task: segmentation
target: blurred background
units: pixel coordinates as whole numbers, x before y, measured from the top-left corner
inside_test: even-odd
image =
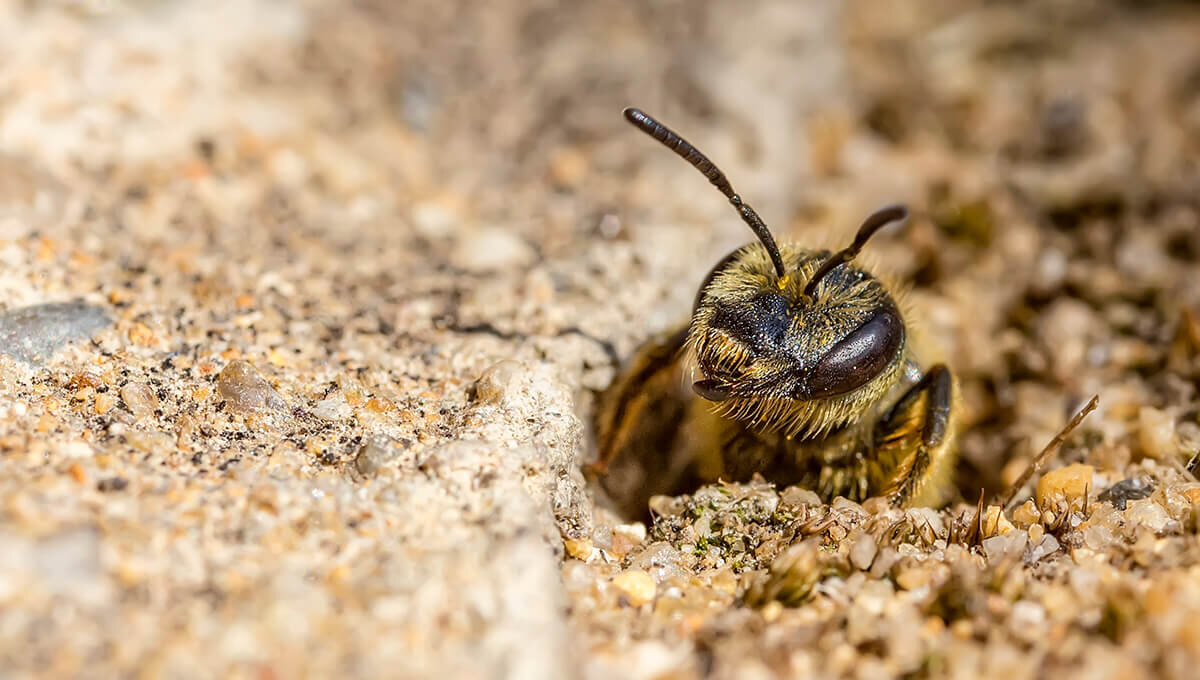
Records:
[[[92,656],[116,667],[150,652],[106,629],[100,606],[118,606],[153,648],[167,619],[184,638],[155,668],[188,668],[186,659],[253,658],[251,644],[312,655],[310,669],[355,667],[368,676],[398,657],[427,670],[473,663],[449,643],[429,658],[351,638],[319,653],[315,631],[407,630],[452,622],[450,637],[494,629],[492,609],[460,619],[416,595],[390,620],[371,605],[378,572],[346,571],[337,616],[315,625],[304,596],[325,602],[329,542],[289,543],[276,571],[253,566],[265,558],[220,524],[144,498],[117,509],[59,486],[32,494],[40,475],[73,469],[52,443],[90,431],[92,446],[122,462],[135,490],[219,476],[285,440],[295,442],[294,461],[272,472],[277,487],[307,500],[314,479],[343,490],[336,508],[292,526],[329,527],[356,513],[385,518],[390,510],[342,479],[364,433],[387,434],[415,460],[473,426],[467,388],[487,365],[511,357],[553,366],[575,397],[542,403],[537,413],[588,412],[591,398],[614,374],[606,346],[626,358],[641,341],[684,320],[703,273],[751,234],[696,171],[624,123],[620,111],[635,104],[679,131],[717,162],[782,239],[839,243],[874,207],[905,200],[915,217],[870,244],[870,260],[906,288],[931,358],[945,358],[961,381],[966,418],[959,485],[967,499],[1006,487],[1081,403],[1101,393],[1101,407],[1062,460],[1088,459],[1119,472],[1133,461],[1200,449],[1200,9],[1196,2],[903,0],[575,2],[536,1],[0,0],[0,301],[7,308],[81,296],[111,310],[114,327],[49,378],[9,366],[4,390],[27,405],[5,431],[24,434],[49,413],[46,447],[8,463],[6,495],[24,505],[6,518],[10,539],[110,517],[100,537],[80,548],[139,595],[122,600],[100,575],[101,591],[70,625],[85,625]],[[206,389],[220,366],[241,356],[264,368],[277,389],[302,409],[325,397],[347,375],[393,407],[343,430],[308,425],[236,434]],[[58,392],[80,366],[110,381],[145,380],[160,388],[161,412],[149,444],[111,433],[111,421]],[[463,519],[448,509],[421,529],[400,500],[396,523],[359,549],[380,559]],[[6,659],[65,663],[50,645],[30,646],[54,608],[41,600],[14,609],[45,614],[13,623]],[[514,640],[501,635],[476,661],[529,662]],[[233,640],[201,625],[205,611],[224,612],[245,636]],[[390,574],[391,585],[437,582],[445,568]],[[267,624],[230,594],[277,609]],[[220,576],[229,564],[244,566],[243,589]],[[203,508],[233,492],[213,481]],[[125,525],[160,539],[119,540]],[[44,403],[48,394],[74,406],[60,413]],[[492,559],[481,549],[447,561]]]

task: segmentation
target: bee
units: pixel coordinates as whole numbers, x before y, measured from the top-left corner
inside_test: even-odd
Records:
[[[705,277],[696,296],[689,323],[645,343],[599,397],[592,424],[599,455],[591,467],[618,507],[628,514],[644,513],[651,494],[681,494],[713,481],[746,481],[758,473],[780,486],[799,484],[827,499],[840,495],[858,501],[879,495],[895,506],[943,505],[953,493],[956,385],[950,370],[940,362],[923,370],[911,342],[902,307],[884,283],[854,261],[869,239],[884,226],[907,219],[907,208],[896,204],[869,214],[848,246],[835,252],[789,243],[778,245],[764,222],[712,161],[671,129],[639,110],[628,108],[624,118],[697,168],[730,202],[758,239],[722,257]]]

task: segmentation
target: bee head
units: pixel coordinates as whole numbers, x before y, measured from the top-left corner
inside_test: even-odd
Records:
[[[879,280],[850,263],[854,253],[804,250],[785,247],[780,254],[786,274],[779,276],[763,244],[754,243],[737,250],[714,268],[699,293],[688,338],[692,359],[698,374],[692,388],[702,397],[716,403],[732,417],[800,430],[813,425],[828,426],[854,417],[892,383],[902,367],[906,337],[903,319],[897,305]],[[874,214],[864,226],[875,229],[904,215],[902,208],[889,208]]]
[[[908,216],[904,206],[890,206],[875,212],[864,221],[850,246],[836,252],[780,248],[757,213],[740,198],[722,172],[709,159],[667,127],[637,109],[626,109],[626,119],[694,165],[726,196],[759,240],[728,255],[711,271],[698,294],[688,339],[693,366],[699,372],[692,386],[699,396],[715,403],[724,414],[765,429],[782,428],[795,433],[814,433],[860,417],[895,381],[904,366],[905,326],[898,307],[879,281],[851,263],[870,237],[884,226]]]

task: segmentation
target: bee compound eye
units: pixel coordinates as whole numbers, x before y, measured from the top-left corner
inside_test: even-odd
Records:
[[[882,307],[861,326],[838,343],[806,373],[796,396],[807,399],[831,397],[850,392],[866,384],[886,369],[898,356],[904,341],[904,327],[898,311],[890,304]]]
[[[726,388],[719,385],[716,381],[709,379],[693,382],[693,389],[696,394],[704,399],[715,402],[724,401],[730,397],[730,391]]]

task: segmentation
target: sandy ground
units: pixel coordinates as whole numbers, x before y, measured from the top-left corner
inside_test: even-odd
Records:
[[[1189,464],[1200,449],[1200,14],[1196,3],[1056,2],[793,2],[527,3],[0,0],[0,677],[862,678],[1190,678],[1200,658],[1200,487]],[[695,171],[624,124],[619,110],[634,103],[664,118],[715,158],[783,239],[845,235],[872,208],[906,200],[916,217],[870,244],[872,261],[909,285],[921,328],[961,380],[964,420],[959,502],[942,511],[861,506],[763,482],[708,487],[681,498],[656,498],[650,526],[611,513],[582,476],[593,397],[641,341],[683,320],[704,271],[750,235]],[[973,516],[980,489],[994,499],[1093,393],[1101,403],[1010,510]]]

